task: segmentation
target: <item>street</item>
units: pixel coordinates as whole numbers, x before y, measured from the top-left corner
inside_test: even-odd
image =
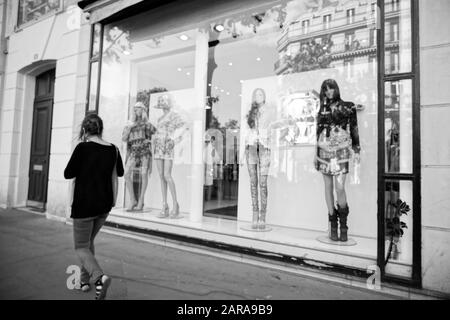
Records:
[[[218,299],[229,300],[284,299],[288,300],[307,299],[391,299],[392,297],[380,293],[308,278],[193,253],[108,234],[99,233],[96,243],[96,252],[98,260],[106,273],[112,276],[113,280],[107,299],[189,299]],[[47,219],[43,216],[22,211],[0,209],[0,299],[52,299],[91,300],[94,296],[94,290],[84,293],[78,290],[69,290],[66,284],[70,274],[66,273],[67,267],[78,264],[73,247],[72,230],[70,225]]]

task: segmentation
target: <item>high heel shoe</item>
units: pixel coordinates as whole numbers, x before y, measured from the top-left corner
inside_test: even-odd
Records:
[[[258,222],[258,229],[263,230],[266,228],[266,213],[262,211],[261,210],[260,218]]]
[[[139,202],[136,206],[135,208],[134,206],[134,211],[137,211],[142,212],[144,207],[144,203],[142,201],[141,205]]]
[[[160,213],[157,217],[160,218],[165,218],[169,217],[169,208],[167,204],[165,204],[162,209]]]
[[[137,200],[136,202],[135,200],[132,205],[131,204],[131,208],[130,206],[126,211],[130,212],[135,210],[135,208],[138,204]]]
[[[179,205],[177,202],[176,207],[175,205],[169,217],[172,219],[174,219],[178,217],[179,215]]]
[[[258,211],[254,211],[253,213],[252,220],[252,229],[254,229],[254,230],[258,229],[259,225],[258,224],[259,217],[259,213]]]

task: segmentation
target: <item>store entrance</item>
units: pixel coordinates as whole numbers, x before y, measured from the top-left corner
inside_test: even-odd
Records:
[[[33,111],[33,117],[32,136],[30,160],[29,175],[29,186],[28,191],[27,206],[45,210],[45,204],[47,200],[48,177],[49,167],[50,145],[52,116],[54,91],[55,75],[55,69],[51,69],[36,77],[36,82],[35,97]]]
[[[237,219],[238,207],[239,158],[239,131],[240,99],[238,91],[232,93],[233,86],[240,82],[229,75],[225,76],[222,69],[220,54],[217,50],[219,41],[211,41],[209,44],[208,77],[207,87],[206,124],[204,142],[204,163],[205,169],[204,192],[204,215],[229,219]]]

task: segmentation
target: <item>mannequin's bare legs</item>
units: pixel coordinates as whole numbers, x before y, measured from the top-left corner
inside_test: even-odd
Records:
[[[148,185],[148,180],[149,178],[148,173],[148,169],[143,172],[142,171],[140,176],[141,178],[141,186],[139,198],[136,209],[138,210],[142,210],[144,206],[144,200],[146,189]]]
[[[334,177],[329,175],[323,175],[324,180],[325,192],[325,197],[328,210],[329,232],[329,236],[332,241],[339,241],[338,234],[338,214],[336,209],[334,205]]]
[[[345,184],[347,175],[343,174],[342,175],[336,176],[334,181],[335,183],[335,191],[336,189],[337,200],[339,207],[343,208],[347,206],[347,200],[345,188]]]
[[[179,207],[177,199],[176,188],[175,183],[172,177],[173,160],[169,160],[168,159],[164,160],[164,178],[169,188],[172,197],[173,203],[173,208],[172,215],[176,217],[179,213]]]
[[[338,200],[338,207],[337,209],[339,218],[340,230],[340,241],[345,242],[349,240],[347,235],[348,229],[347,222],[347,218],[349,214],[349,208],[347,204],[347,200],[345,188],[346,175],[343,174],[336,177],[335,180],[336,192]]]
[[[163,202],[163,206],[161,214],[162,216],[168,215],[167,194],[167,183],[164,176],[164,160],[162,159],[157,159],[156,161],[158,172],[160,176],[161,186],[162,198]]]
[[[130,210],[131,210],[137,205],[137,201],[135,198],[133,186],[132,175],[133,169],[132,171],[132,166],[130,166],[127,168],[127,172],[125,173],[125,177],[126,185],[130,200],[130,203],[127,209]]]
[[[325,198],[329,214],[329,215],[333,215],[335,210],[334,201],[334,183],[333,181],[334,177],[329,175],[323,175],[324,180],[325,192]]]

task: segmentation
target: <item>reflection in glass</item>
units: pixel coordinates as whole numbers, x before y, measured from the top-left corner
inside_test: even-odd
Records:
[[[411,71],[412,52],[411,33],[411,0],[385,0],[385,65],[387,74],[403,73]]]
[[[18,25],[20,25],[33,20],[37,20],[41,17],[51,12],[59,9],[61,5],[62,0],[20,0],[19,4]]]
[[[88,110],[91,111],[95,111],[96,109],[97,92],[98,82],[98,76],[99,62],[94,62],[90,64],[92,65],[91,66],[90,82],[89,95]]]
[[[412,246],[413,224],[412,187],[412,183],[409,181],[390,180],[386,181],[385,190],[385,256],[386,273],[398,276],[411,277],[412,271]]]
[[[412,132],[412,80],[400,80],[402,81],[385,82],[385,136],[386,172],[393,173],[412,173]]]

